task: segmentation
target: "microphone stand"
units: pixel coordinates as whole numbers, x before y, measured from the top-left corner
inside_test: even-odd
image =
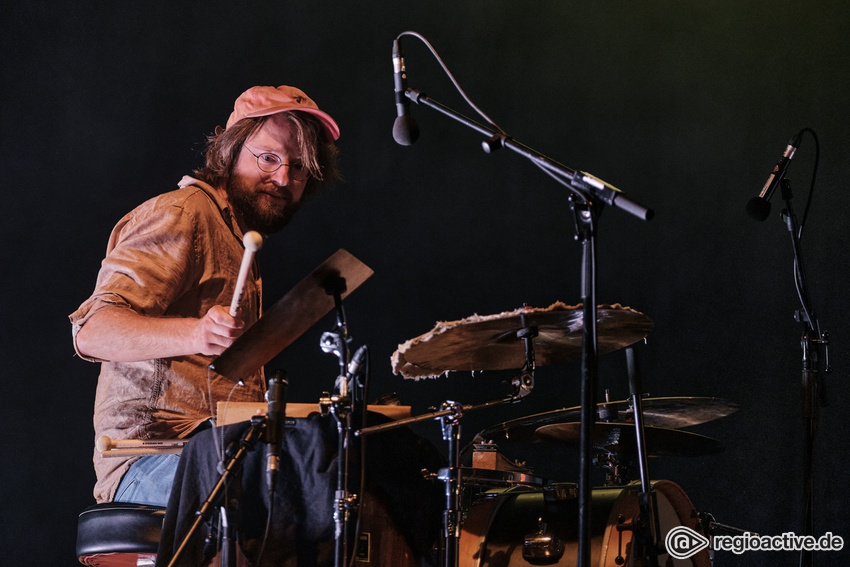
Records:
[[[580,465],[578,489],[578,567],[590,567],[590,530],[592,450],[592,434],[595,415],[598,362],[597,333],[595,225],[604,204],[616,207],[642,220],[651,220],[653,211],[628,198],[618,189],[588,173],[572,170],[497,130],[474,121],[452,110],[415,89],[407,88],[403,94],[416,104],[426,106],[488,137],[481,145],[486,154],[505,147],[528,159],[571,191],[570,202],[576,218],[577,234],[582,250],[581,275],[581,295],[583,306],[583,322],[581,368],[581,402]]]
[[[791,205],[792,193],[788,179],[782,179],[780,183],[782,190],[782,197],[787,207],[781,212],[781,216],[791,237],[792,248],[794,256],[794,268],[795,282],[802,308],[795,311],[795,320],[803,325],[801,340],[802,358],[802,383],[803,415],[805,431],[804,450],[804,535],[813,536],[814,452],[818,416],[817,405],[826,406],[825,388],[819,373],[821,345],[824,353],[824,374],[831,371],[828,351],[829,333],[820,331],[820,325],[810,301],[803,266],[800,242],[800,229]],[[808,567],[812,565],[812,550],[802,550],[801,567]]]
[[[621,190],[590,174],[582,171],[577,171],[557,162],[494,128],[483,125],[454,111],[442,104],[430,98],[422,92],[412,88],[407,88],[404,95],[412,101],[435,110],[488,137],[482,144],[482,149],[487,153],[491,153],[501,147],[505,147],[526,158],[560,181],[566,181],[569,189],[583,196],[588,196],[620,209],[642,220],[650,220],[655,212],[628,198]]]
[[[175,566],[188,544],[202,524],[208,520],[214,506],[223,497],[225,489],[240,468],[247,454],[262,437],[267,424],[267,416],[254,416],[251,420],[251,425],[243,435],[237,450],[230,455],[232,449],[228,449],[228,459],[220,474],[219,479],[206,500],[197,511],[195,520],[169,563],[169,567]],[[228,518],[227,513],[228,506],[222,506],[221,512],[224,531],[222,550],[222,564],[231,567],[236,567],[236,551],[235,526],[232,518]]]

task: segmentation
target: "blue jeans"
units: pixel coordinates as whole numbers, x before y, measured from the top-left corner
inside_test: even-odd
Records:
[[[180,456],[175,454],[160,455],[144,456],[134,463],[123,477],[117,489],[114,501],[160,506],[166,507]]]

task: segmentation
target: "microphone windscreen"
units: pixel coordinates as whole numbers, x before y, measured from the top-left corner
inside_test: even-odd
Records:
[[[756,196],[749,201],[746,207],[746,213],[755,220],[762,222],[766,220],[770,213],[771,207],[770,203],[766,200],[760,197]]]
[[[393,127],[393,138],[398,144],[406,146],[412,145],[418,138],[419,134],[419,128],[417,123],[411,116],[407,115],[408,116],[400,116],[396,118]]]

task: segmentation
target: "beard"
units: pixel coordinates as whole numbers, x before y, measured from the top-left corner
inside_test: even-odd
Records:
[[[277,203],[264,196],[263,192],[247,184],[239,175],[233,175],[228,179],[225,189],[233,212],[246,230],[254,230],[265,234],[269,234],[279,231],[287,225],[296,211],[300,208],[300,202],[295,202],[287,188],[275,188],[271,191],[276,194],[283,192],[289,197],[283,202]]]

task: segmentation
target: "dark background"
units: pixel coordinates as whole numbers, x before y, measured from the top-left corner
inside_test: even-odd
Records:
[[[447,399],[473,404],[501,397],[511,372],[459,375],[418,382],[392,375],[389,359],[398,344],[430,330],[436,321],[579,300],[580,253],[566,191],[512,152],[482,153],[479,135],[424,107],[413,107],[422,138],[409,149],[394,144],[391,42],[402,30],[417,30],[430,40],[474,101],[515,138],[573,168],[592,172],[658,212],[648,224],[610,207],[602,215],[598,239],[598,301],[628,305],[650,316],[656,325],[640,355],[646,391],[655,396],[717,396],[741,404],[735,415],[692,429],[723,441],[726,451],[709,457],[652,459],[650,475],[679,482],[699,510],[713,513],[718,521],[765,534],[802,533],[801,349],[790,239],[779,217],[779,194],[764,224],[745,217],[744,204],[758,192],[792,134],[807,126],[817,131],[821,148],[819,173],[803,243],[809,288],[824,328],[831,332],[833,373],[825,379],[830,405],[822,410],[816,456],[816,536],[828,531],[850,539],[846,410],[850,326],[847,170],[850,166],[850,18],[843,0],[816,2],[557,2],[492,0],[404,3],[377,0],[340,2],[3,2],[2,12],[2,124],[0,166],[3,200],[0,322],[4,383],[0,521],[3,555],[31,565],[73,565],[76,515],[91,502],[92,406],[98,367],[74,358],[67,317],[91,292],[109,232],[123,214],[155,194],[169,190],[197,164],[204,136],[227,119],[234,99],[251,84],[297,84],[338,120],[345,183],[313,200],[286,230],[272,237],[260,254],[268,306],[338,248],[346,248],[376,271],[345,303],[354,344],[371,346],[373,395],[394,391],[419,414]],[[579,361],[538,370],[535,391],[521,404],[468,414],[462,421],[464,443],[483,428],[508,419],[579,403]],[[319,336],[334,324],[330,315],[268,365],[289,371],[291,401],[311,402],[333,386],[337,360],[318,349]],[[404,39],[410,85],[472,117],[423,44]],[[789,170],[797,216],[802,216],[816,154],[814,139],[807,134]],[[628,396],[623,353],[615,351],[601,359],[599,384],[619,400]],[[796,565],[797,553],[718,554],[717,565]],[[560,450],[531,465],[557,470],[555,480],[576,481],[575,450]],[[847,561],[848,550],[816,556],[822,566]],[[436,422],[415,426],[443,450]]]

